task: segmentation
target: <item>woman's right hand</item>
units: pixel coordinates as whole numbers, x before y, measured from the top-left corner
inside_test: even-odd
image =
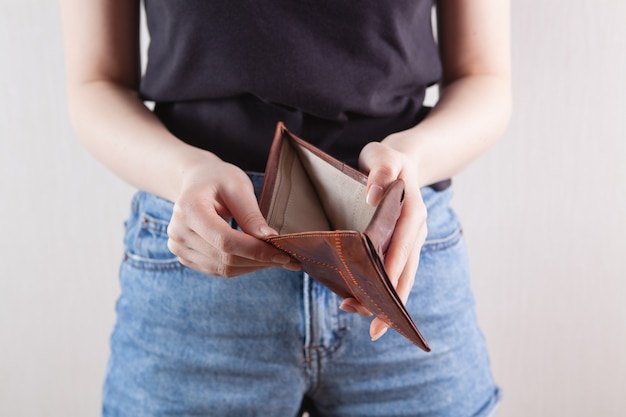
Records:
[[[260,211],[251,182],[247,174],[237,167],[214,157],[210,162],[190,167],[183,175],[180,193],[175,203],[172,217],[168,230],[168,247],[179,259],[182,264],[198,271],[214,276],[231,277],[269,267],[281,267],[291,270],[300,270],[299,263],[283,252],[266,243],[261,239],[278,233],[268,226]],[[228,221],[233,217],[244,232],[233,229]]]
[[[144,104],[138,93],[141,72],[139,32],[140,9],[138,0],[111,1],[107,0],[61,0],[67,74],[68,102],[73,124],[84,145],[108,168],[132,186],[176,202],[169,230],[169,247],[184,265],[209,274],[230,277],[272,266],[299,269],[299,264],[282,252],[261,240],[275,232],[270,229],[261,215],[249,178],[242,170],[221,160],[212,154],[191,146],[176,138]],[[232,216],[245,233],[233,230],[227,222]]]

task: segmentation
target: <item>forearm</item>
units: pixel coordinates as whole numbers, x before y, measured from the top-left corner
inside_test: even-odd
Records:
[[[454,81],[442,89],[439,101],[426,118],[414,128],[389,136],[384,142],[393,148],[402,152],[416,165],[419,178],[418,183],[422,185],[430,184],[453,177],[494,144],[503,132],[509,120],[511,108],[510,82],[508,76],[482,75],[471,75]]]
[[[218,159],[213,154],[188,145],[173,136],[161,123],[151,111],[146,108],[133,90],[109,81],[93,81],[69,87],[69,103],[72,122],[80,139],[88,150],[107,167],[125,181],[133,186],[171,200],[175,200],[181,188],[181,183],[184,173],[198,164],[210,163]]]

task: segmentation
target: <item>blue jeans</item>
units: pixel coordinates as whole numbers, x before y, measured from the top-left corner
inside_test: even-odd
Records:
[[[423,352],[391,329],[376,343],[369,339],[370,319],[338,310],[342,300],[304,273],[273,268],[230,279],[208,276],[182,266],[167,248],[167,227],[172,211],[172,203],[143,192],[136,193],[125,239],[126,253],[120,272],[122,292],[117,304],[117,323],[111,339],[111,353],[103,398],[103,416],[265,416],[286,417],[295,416],[304,397],[313,404],[320,416],[373,416],[486,417],[492,413],[499,399],[499,392],[492,378],[484,340],[477,326],[470,286],[465,248],[459,223],[449,206],[451,190],[439,192],[424,187],[423,194],[428,210],[428,239],[422,250],[419,269],[407,307],[432,348],[431,354]],[[257,188],[263,177],[253,176]]]

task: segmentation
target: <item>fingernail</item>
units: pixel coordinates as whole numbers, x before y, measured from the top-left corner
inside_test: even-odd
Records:
[[[265,236],[278,235],[278,232],[277,232],[273,229],[267,226],[261,226],[259,230],[259,231],[262,236]]]
[[[341,310],[350,313],[358,313],[357,309],[344,301],[341,304],[339,307]]]
[[[346,299],[340,304],[340,309],[347,312],[354,313],[358,314],[364,317],[371,317],[372,313],[364,307],[351,299]]]
[[[377,206],[379,202],[382,198],[384,191],[382,187],[378,185],[372,185],[366,197],[366,203],[372,206]]]
[[[388,328],[389,327],[383,327],[382,329],[378,331],[375,335],[372,336],[372,341],[376,341],[379,339],[387,332]]]

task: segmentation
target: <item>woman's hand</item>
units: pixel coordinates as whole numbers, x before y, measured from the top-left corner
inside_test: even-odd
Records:
[[[437,19],[438,41],[443,71],[438,102],[424,119],[413,128],[392,134],[379,143],[369,143],[360,154],[360,168],[369,174],[367,190],[369,203],[377,204],[387,185],[397,177],[405,181],[405,203],[385,260],[385,265],[401,299],[405,303],[412,286],[419,259],[419,252],[426,235],[426,212],[419,190],[421,185],[431,184],[454,176],[483,153],[499,138],[509,120],[511,108],[510,36],[510,2],[499,0],[450,0],[437,2]],[[355,299],[346,299],[342,305],[345,310],[369,314]],[[376,318],[372,323],[370,331],[374,339],[379,338],[388,327]]]
[[[232,277],[269,267],[281,267],[292,270],[300,270],[299,264],[287,255],[260,239],[277,233],[268,226],[259,209],[251,181],[242,170],[215,157],[210,162],[191,167],[184,174],[180,194],[175,203],[172,217],[168,230],[169,239],[168,246],[173,253],[178,256],[181,263],[203,273],[225,277]],[[233,217],[244,233],[232,229],[228,221]]]
[[[405,194],[403,207],[384,261],[390,279],[403,303],[406,303],[413,284],[419,261],[420,250],[425,240],[427,232],[426,219],[426,209],[420,193],[420,185],[418,179],[417,166],[406,155],[384,141],[370,143],[362,149],[359,160],[360,170],[368,174],[367,193],[367,202],[374,206],[378,205],[385,191],[390,184],[397,179],[403,179],[405,186]],[[372,321],[370,329],[370,334],[373,340],[380,338],[389,327],[381,319],[377,318]],[[353,298],[348,298],[342,304],[342,309],[366,315],[372,314]]]
[[[183,264],[206,273],[223,276],[233,276],[271,266],[281,266],[291,269],[299,268],[289,257],[260,239],[272,233],[260,213],[250,180],[244,172],[210,153],[188,145],[172,135],[155,115],[143,103],[138,92],[140,77],[139,30],[140,4],[139,0],[61,0],[65,36],[68,95],[73,125],[84,144],[102,163],[132,186],[175,202],[175,209],[169,231],[169,248]],[[242,228],[243,233],[232,229],[226,221],[232,216]]]

